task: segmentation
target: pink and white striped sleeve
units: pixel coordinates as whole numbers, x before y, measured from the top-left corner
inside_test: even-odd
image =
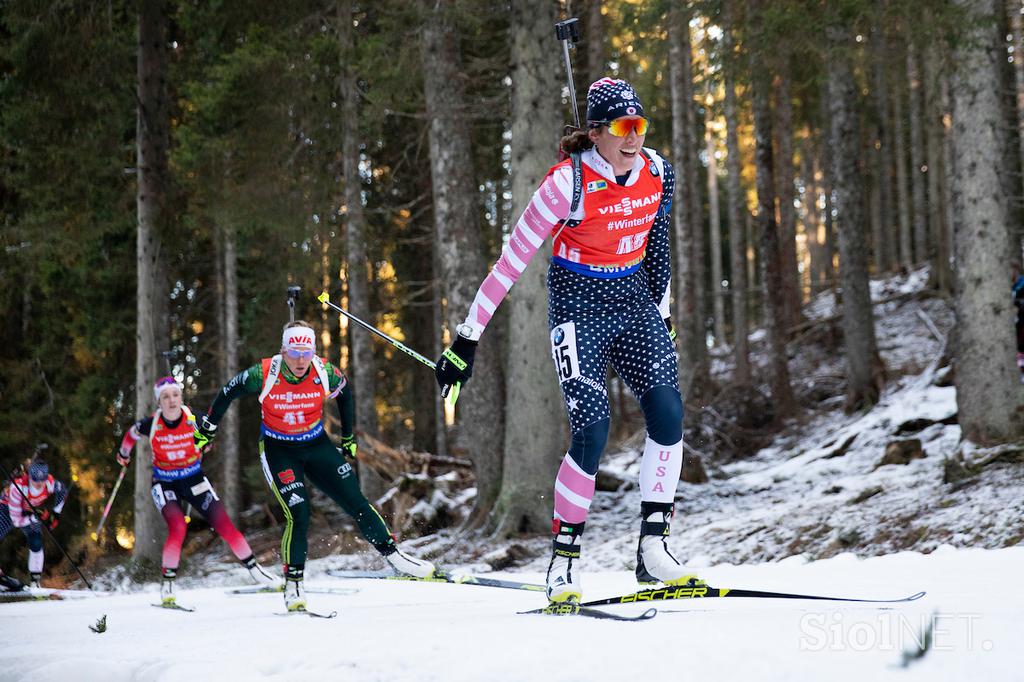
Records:
[[[556,225],[569,215],[572,191],[572,175],[570,167],[562,167],[547,177],[537,190],[513,229],[499,259],[481,285],[470,308],[465,323],[472,328],[472,340],[478,340],[498,307]]]
[[[24,508],[24,500],[26,496],[22,488],[17,481],[13,481],[8,492],[8,504],[12,525],[17,528],[21,528],[30,525],[32,514],[27,514]]]

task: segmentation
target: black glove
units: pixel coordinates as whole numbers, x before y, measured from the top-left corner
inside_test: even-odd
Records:
[[[204,451],[209,445],[215,436],[218,426],[209,419],[208,415],[203,415],[199,418],[194,437],[194,441],[195,445],[200,451]]]
[[[438,362],[435,371],[435,376],[440,387],[442,397],[447,397],[452,388],[467,382],[472,375],[472,369],[478,342],[458,334],[453,344],[445,350]],[[457,387],[455,395],[459,395]]]
[[[342,436],[341,441],[341,445],[338,450],[349,463],[357,461],[357,444],[354,434],[349,436]]]
[[[671,318],[667,317],[663,319],[668,331],[671,340],[675,341],[677,334],[674,328]]]

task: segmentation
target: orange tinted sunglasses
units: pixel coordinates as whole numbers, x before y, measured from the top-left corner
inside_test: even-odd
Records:
[[[638,136],[642,136],[647,133],[649,126],[649,121],[645,118],[618,118],[610,121],[594,121],[593,124],[603,125],[607,126],[611,135],[618,137],[626,137],[632,129]]]

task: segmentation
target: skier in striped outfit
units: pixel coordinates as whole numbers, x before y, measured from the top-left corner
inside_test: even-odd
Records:
[[[15,476],[6,492],[0,496],[0,540],[16,527],[25,535],[29,547],[28,568],[30,578],[29,587],[39,588],[44,565],[44,553],[42,533],[44,523],[52,531],[56,528],[66,500],[67,486],[50,474],[47,463],[36,456],[22,472]],[[0,573],[0,585],[10,590],[20,589],[15,586],[20,583]]]
[[[669,311],[671,264],[669,227],[675,175],[672,166],[654,151],[643,147],[648,124],[636,92],[625,81],[603,78],[590,85],[587,98],[587,129],[563,138],[563,149],[576,156],[553,166],[516,224],[499,260],[481,285],[464,323],[458,326],[456,339],[438,361],[436,375],[443,394],[470,379],[477,344],[494,312],[548,236],[554,233],[552,261],[547,276],[551,349],[571,425],[572,441],[555,479],[552,556],[547,575],[547,595],[552,602],[580,602],[582,595],[578,565],[583,531],[594,492],[598,466],[608,438],[610,415],[605,379],[609,362],[639,400],[646,420],[647,435],[639,477],[641,500],[636,576],[640,583],[684,584],[692,577],[669,551],[666,542],[682,460],[682,403],[678,387],[677,360]]]

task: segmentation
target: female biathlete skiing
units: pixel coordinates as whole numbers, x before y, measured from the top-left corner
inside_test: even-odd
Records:
[[[691,577],[669,551],[666,542],[682,460],[682,406],[677,377],[677,360],[669,317],[669,290],[671,267],[669,228],[674,181],[673,166],[643,144],[648,125],[641,102],[628,82],[604,78],[590,85],[587,97],[587,129],[563,138],[563,150],[576,156],[553,166],[514,228],[500,258],[482,284],[452,346],[438,359],[436,375],[443,394],[470,378],[477,344],[494,312],[549,234],[554,232],[553,255],[547,278],[551,347],[570,422],[573,441],[558,470],[554,489],[553,552],[547,575],[547,596],[552,603],[579,602],[582,598],[578,562],[582,535],[595,488],[595,478],[609,432],[610,414],[606,386],[606,368],[609,362],[639,400],[648,432],[639,477],[642,503],[636,574],[639,583],[685,584]]]
[[[8,489],[0,494],[0,541],[14,528],[20,529],[26,537],[29,549],[28,559],[29,587],[39,588],[44,565],[44,554],[42,532],[45,523],[51,531],[57,527],[59,516],[65,504],[68,488],[50,474],[47,463],[37,456],[19,473],[11,473],[14,477]],[[0,589],[7,591],[17,591],[23,588],[21,583],[0,571]]]
[[[338,368],[315,354],[315,332],[304,321],[293,321],[284,328],[280,354],[267,358],[240,373],[219,391],[207,415],[200,417],[195,442],[203,448],[214,435],[219,422],[233,400],[244,395],[257,395],[262,411],[260,450],[264,474],[284,513],[286,524],[282,540],[282,554],[285,576],[285,604],[289,611],[306,611],[303,577],[307,551],[307,533],[310,513],[309,492],[305,485],[305,477],[354,518],[365,538],[400,573],[422,578],[433,576],[434,566],[429,562],[413,558],[399,550],[387,525],[361,492],[354,467],[356,444],[354,436],[354,397],[347,379]],[[330,397],[336,398],[341,416],[342,449],[335,448],[324,429],[324,403]]]
[[[201,467],[202,452],[195,444],[195,419],[189,408],[182,403],[182,386],[171,376],[156,380],[154,391],[159,407],[155,413],[136,422],[124,435],[116,458],[122,466],[128,466],[134,445],[142,436],[149,439],[152,451],[152,497],[169,530],[162,552],[161,602],[163,606],[174,607],[176,603],[174,585],[187,526],[183,505],[188,502],[228,544],[234,554],[248,570],[254,583],[270,585],[277,582],[257,561],[247,541],[233,524]]]

